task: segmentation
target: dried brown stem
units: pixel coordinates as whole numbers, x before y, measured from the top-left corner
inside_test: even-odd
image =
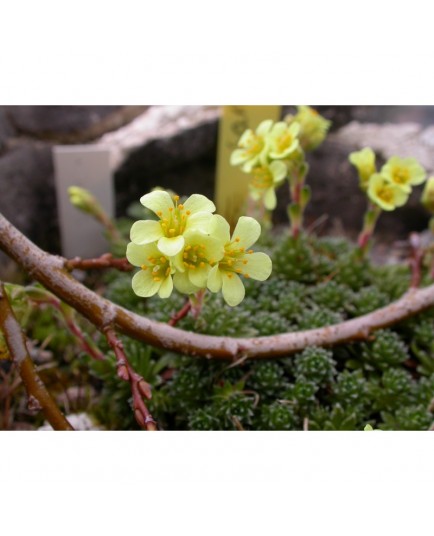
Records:
[[[126,272],[131,271],[135,268],[130,264],[126,258],[114,258],[109,252],[97,258],[89,259],[84,259],[77,257],[65,261],[65,269],[71,271],[74,269],[86,270],[93,269],[97,269],[114,268],[120,271],[124,271]]]
[[[53,399],[38,375],[36,371],[27,349],[25,336],[15,316],[2,283],[0,283],[0,327],[3,332],[11,357],[17,368],[27,391],[29,398],[29,406],[35,408],[41,409],[45,417],[55,430],[73,430],[73,428],[64,416]]]
[[[151,386],[144,380],[142,376],[135,372],[128,360],[121,340],[117,336],[113,329],[108,328],[104,331],[108,342],[114,351],[117,362],[118,371],[118,377],[130,383],[133,399],[133,409],[136,420],[141,427],[145,428],[149,431],[156,431],[156,423],[143,401],[143,396],[149,400],[152,396]]]
[[[415,288],[419,287],[421,282],[422,276],[422,263],[424,255],[424,251],[421,245],[421,239],[419,233],[411,233],[409,239],[411,251],[409,262],[411,273],[411,280],[410,287]]]
[[[323,346],[330,346],[351,341],[365,340],[373,331],[390,326],[434,305],[434,285],[419,289],[411,289],[399,300],[385,307],[363,316],[334,325],[305,331],[255,338],[244,338],[219,337],[187,332],[140,316],[110,302],[83,286],[64,270],[64,259],[43,252],[9,223],[4,217],[0,214],[0,247],[36,280],[91,321],[101,331],[113,326],[119,331],[154,346],[168,349],[187,355],[211,358],[236,360],[242,358],[267,359],[290,355],[312,345]]]

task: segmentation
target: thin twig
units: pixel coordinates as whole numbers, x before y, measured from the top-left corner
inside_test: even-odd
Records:
[[[321,328],[256,338],[244,338],[220,337],[187,332],[133,313],[103,298],[80,283],[64,270],[64,259],[48,254],[40,249],[16,229],[0,213],[0,247],[37,281],[84,316],[101,331],[113,326],[122,333],[157,347],[164,348],[186,355],[220,359],[236,359],[245,355],[249,358],[270,359],[299,352],[308,346],[331,346],[352,341],[366,340],[373,331],[391,326],[434,305],[434,284],[420,289],[411,289],[397,301],[366,315],[337,324]]]
[[[113,329],[106,329],[105,334],[108,342],[114,351],[117,362],[117,372],[119,378],[130,383],[133,399],[133,407],[136,420],[141,427],[145,428],[149,431],[156,431],[156,423],[143,401],[143,397],[151,399],[152,395],[151,386],[145,381],[141,375],[134,371],[126,356],[122,342],[117,336]]]
[[[0,327],[3,332],[11,357],[17,368],[27,391],[29,399],[27,403],[35,409],[41,409],[45,417],[55,430],[73,430],[72,426],[63,415],[38,375],[28,353],[25,336],[15,316],[5,291],[3,283],[0,283]]]
[[[178,311],[169,319],[168,324],[168,325],[173,326],[174,326],[183,318],[188,314],[191,309],[192,305],[190,299],[188,299],[182,308]]]
[[[421,282],[422,276],[422,272],[421,267],[424,255],[424,251],[421,245],[421,239],[419,233],[411,233],[409,239],[411,251],[409,262],[411,273],[411,280],[410,287],[415,288],[419,287]]]
[[[97,269],[114,268],[118,270],[127,272],[131,271],[135,268],[130,264],[126,258],[114,258],[109,252],[97,258],[85,259],[78,257],[65,261],[65,270],[71,271],[74,269],[86,270],[93,269]]]

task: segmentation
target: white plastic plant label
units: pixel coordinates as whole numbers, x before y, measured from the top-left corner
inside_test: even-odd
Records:
[[[114,198],[112,174],[110,164],[110,149],[89,145],[69,145],[53,147],[53,154],[59,223],[61,235],[62,252],[65,257],[70,258],[77,256],[84,258],[96,257],[108,251],[108,243],[104,236],[104,227],[91,216],[82,212],[70,203],[68,192],[69,186],[78,186],[89,190],[96,198],[110,218],[114,213]]]

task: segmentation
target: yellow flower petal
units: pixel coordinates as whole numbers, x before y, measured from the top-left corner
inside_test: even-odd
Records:
[[[170,275],[164,279],[158,291],[158,294],[161,299],[169,298],[172,293],[173,289],[173,281],[171,276]]]
[[[213,202],[203,195],[199,194],[193,194],[186,200],[184,204],[184,208],[187,212],[188,209],[192,214],[199,212],[215,212],[216,208]]]
[[[235,306],[239,304],[244,299],[245,293],[245,289],[243,284],[241,280],[237,274],[233,272],[222,272],[222,289],[223,297],[229,306]]]
[[[138,296],[145,297],[149,297],[155,295],[158,291],[162,283],[154,281],[150,270],[145,271],[141,270],[133,276],[132,282],[132,286],[133,290]]]
[[[180,292],[184,294],[192,294],[197,292],[200,288],[195,286],[190,280],[186,272],[182,273],[178,272],[173,275],[173,282],[176,289]]]
[[[257,252],[252,254],[244,256],[246,261],[247,259],[247,264],[243,264],[242,267],[243,271],[248,274],[249,277],[256,280],[263,281],[267,279],[271,275],[272,267],[272,262],[269,256],[261,252]]]
[[[158,221],[150,220],[139,220],[132,225],[130,232],[130,238],[132,242],[139,245],[146,244],[154,242],[163,236],[163,232],[160,224]]]
[[[184,237],[181,235],[171,238],[163,237],[158,240],[158,248],[165,256],[172,257],[176,255],[181,251],[184,246]]]
[[[156,214],[162,213],[163,217],[167,217],[169,213],[169,209],[174,207],[173,199],[168,192],[162,190],[158,190],[149,193],[141,197],[140,200],[141,204],[152,211]]]
[[[215,293],[220,291],[222,287],[222,275],[218,265],[215,265],[210,271],[208,275],[207,286],[207,287],[210,291]]]
[[[253,218],[245,216],[239,217],[239,219],[232,236],[232,241],[239,239],[237,243],[237,247],[241,247],[248,248],[257,241],[261,233],[261,227],[259,223]]]

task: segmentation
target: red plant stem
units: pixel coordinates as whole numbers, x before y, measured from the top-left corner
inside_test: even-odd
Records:
[[[424,251],[421,245],[421,241],[419,233],[411,233],[409,240],[411,249],[411,253],[410,257],[409,262],[411,273],[411,277],[410,288],[415,288],[419,287],[421,282],[422,276],[421,266],[424,255]]]
[[[0,283],[0,328],[4,335],[9,351],[11,357],[17,368],[29,396],[29,403],[41,409],[45,417],[55,430],[73,430],[73,428],[62,413],[54,400],[38,375],[27,350],[26,339],[22,330],[15,316],[2,283]]]
[[[168,325],[173,326],[174,326],[183,318],[188,314],[191,309],[192,305],[190,299],[188,299],[182,308],[171,317],[168,322]]]
[[[51,306],[57,310],[62,316],[70,332],[75,336],[79,343],[83,351],[89,354],[93,358],[97,360],[104,360],[105,358],[104,354],[94,345],[90,344],[87,340],[85,335],[79,327],[73,320],[70,316],[65,314],[62,308],[61,302],[54,295],[52,299],[40,300],[32,300],[32,296],[30,299],[39,305],[45,304]]]
[[[76,257],[65,262],[65,268],[69,271],[76,269],[84,270],[93,269],[115,268],[120,271],[124,271],[126,272],[131,271],[135,268],[130,264],[126,258],[113,258],[112,254],[106,253],[98,258],[90,259],[83,259],[79,257]]]
[[[118,372],[118,377],[125,381],[129,381],[131,388],[133,399],[133,407],[136,420],[141,427],[145,428],[149,431],[156,431],[156,423],[148,409],[144,403],[143,398],[151,399],[152,395],[151,386],[144,380],[142,376],[135,372],[128,360],[121,340],[117,336],[115,332],[111,327],[104,331],[108,342],[114,351],[117,362]]]

